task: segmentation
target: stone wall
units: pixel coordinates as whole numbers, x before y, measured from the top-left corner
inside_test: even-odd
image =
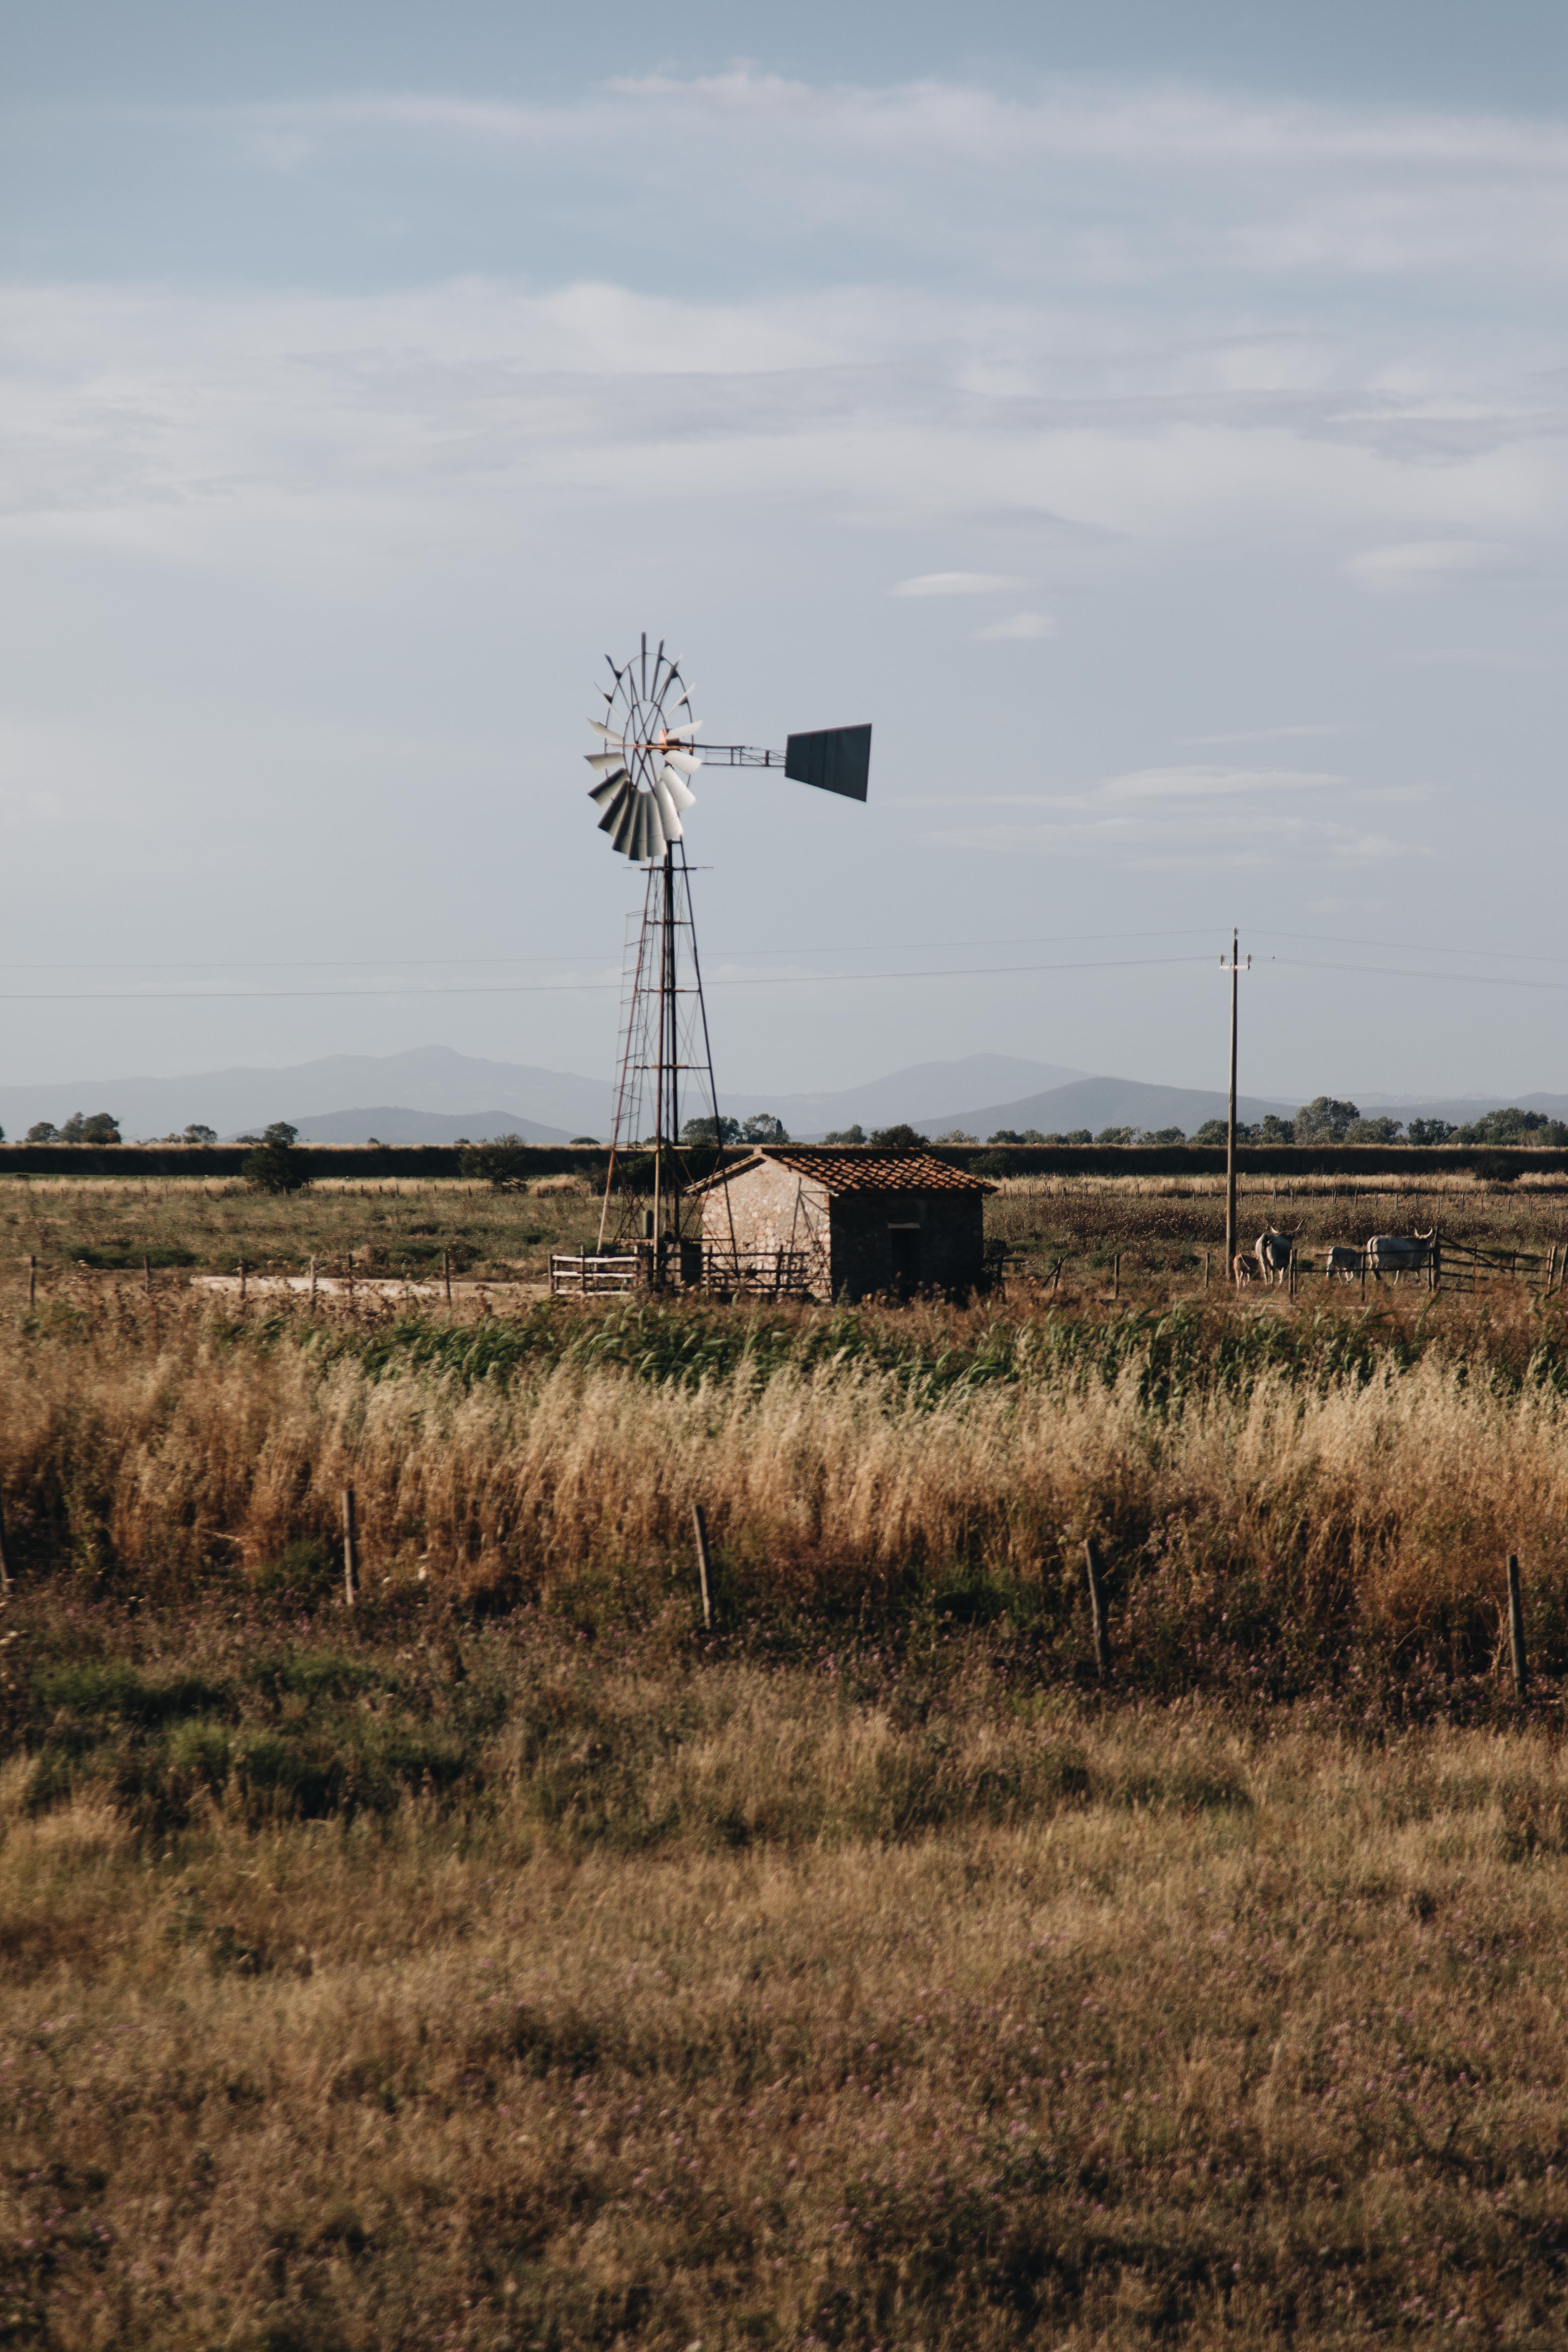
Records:
[[[701,1235],[706,1247],[723,1255],[731,1248],[732,1219],[734,1248],[744,1257],[764,1261],[783,1253],[805,1253],[810,1260],[805,1270],[811,1295],[826,1298],[833,1295],[826,1251],[828,1211],[826,1191],[783,1164],[767,1160],[704,1196]]]
[[[831,1279],[834,1297],[860,1297],[875,1292],[933,1290],[963,1297],[981,1285],[984,1272],[983,1192],[898,1192],[878,1191],[837,1195],[831,1204]]]

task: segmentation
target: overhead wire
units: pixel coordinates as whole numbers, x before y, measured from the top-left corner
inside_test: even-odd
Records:
[[[471,996],[607,992],[621,988],[621,977],[598,981],[532,982],[449,988],[205,991],[0,992],[0,1002],[36,1003],[68,1002],[106,1002],[131,1005],[163,1002],[264,1002],[333,998],[361,1001],[411,995],[426,1001]],[[938,980],[979,976],[995,977],[1059,971],[1133,970],[1205,962],[1207,958],[1167,957],[1126,960],[870,972],[791,973],[744,978],[709,978],[708,988],[752,988],[897,981]]]

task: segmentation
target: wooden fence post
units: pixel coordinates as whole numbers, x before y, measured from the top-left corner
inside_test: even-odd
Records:
[[[700,1502],[692,1506],[692,1512],[705,1630],[712,1628],[712,1612],[710,1551],[704,1508]]]
[[[359,1570],[354,1488],[350,1485],[342,1490],[344,1591],[345,1603],[350,1609],[355,1605],[359,1589]]]
[[[1522,1701],[1526,1691],[1526,1658],[1521,1597],[1520,1565],[1517,1554],[1510,1553],[1507,1563],[1508,1615],[1512,1673],[1516,1697]]]
[[[151,1296],[153,1288],[150,1255],[144,1254],[143,1262],[145,1288],[147,1295]]]
[[[442,1253],[443,1262],[443,1273],[446,1302],[449,1307],[452,1303],[452,1289],[450,1252],[448,1248],[444,1248]]]
[[[1113,1253],[1112,1266],[1112,1300],[1118,1300],[1120,1296],[1120,1274],[1121,1252]]]
[[[318,1259],[313,1254],[310,1261],[310,1298],[312,1307],[316,1302],[318,1292]]]
[[[247,1293],[247,1264],[243,1256],[238,1263],[239,1290],[239,1299],[242,1304],[246,1302]]]
[[[1205,1292],[1210,1288],[1210,1252],[1205,1249],[1203,1254],[1204,1288]]]
[[[30,1311],[36,1305],[37,1277],[37,1255],[28,1255],[28,1303]]]
[[[346,1252],[347,1279],[347,1295],[352,1304],[353,1293],[353,1257],[352,1250]]]
[[[1102,1683],[1109,1679],[1112,1668],[1100,1555],[1096,1538],[1091,1535],[1085,1539],[1084,1555],[1092,1620],[1098,1676]]]
[[[0,1498],[0,1601],[8,1597],[12,1589],[12,1581],[5,1535],[3,1498]]]

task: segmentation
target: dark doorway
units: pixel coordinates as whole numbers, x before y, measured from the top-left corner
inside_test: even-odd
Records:
[[[920,1287],[921,1277],[921,1231],[918,1225],[894,1225],[889,1227],[893,1286],[900,1295],[908,1295]]]

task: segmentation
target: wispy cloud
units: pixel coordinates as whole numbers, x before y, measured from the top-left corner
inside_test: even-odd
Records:
[[[1193,765],[1138,771],[1109,780],[1101,788],[1105,798],[1114,801],[1144,802],[1198,801],[1296,791],[1318,791],[1344,785],[1345,778],[1332,773],[1282,770],[1236,769],[1215,766]]]
[[[1457,579],[1492,576],[1514,572],[1523,568],[1519,551],[1504,545],[1465,539],[1433,539],[1403,541],[1369,548],[1352,556],[1345,564],[1346,574],[1360,586],[1380,593],[1394,593],[1427,588]]]
[[[977,572],[952,571],[918,575],[897,583],[889,593],[900,598],[956,597],[1014,593],[1026,584],[1024,580],[1005,574]]]
[[[1038,611],[1025,610],[984,625],[973,633],[976,640],[982,642],[1031,642],[1046,640],[1057,634],[1058,625],[1053,616]]]

